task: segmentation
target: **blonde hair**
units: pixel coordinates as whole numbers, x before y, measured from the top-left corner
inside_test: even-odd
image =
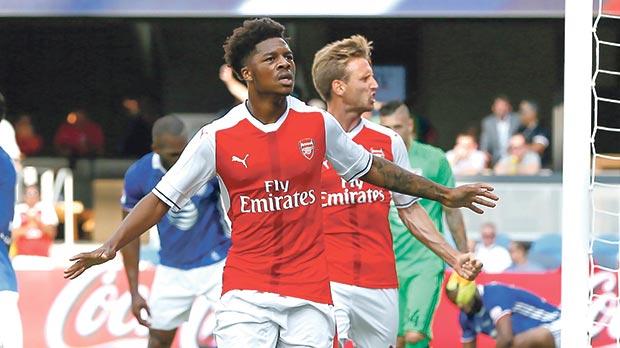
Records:
[[[328,101],[331,99],[331,83],[335,80],[341,80],[346,81],[348,77],[346,70],[347,63],[353,58],[362,58],[371,63],[372,40],[369,42],[364,36],[358,35],[354,35],[348,38],[330,43],[318,51],[315,55],[312,67],[312,77],[315,88],[323,100]]]

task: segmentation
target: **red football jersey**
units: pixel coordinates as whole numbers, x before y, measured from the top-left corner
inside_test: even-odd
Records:
[[[287,112],[272,124],[263,124],[252,116],[245,105],[236,106],[225,116],[200,130],[188,145],[180,158],[152,192],[176,210],[214,175],[218,175],[224,205],[232,224],[232,244],[225,266],[223,278],[223,293],[235,289],[257,290],[291,296],[322,303],[330,303],[331,299],[322,225],[320,193],[322,163],[326,157],[333,162],[340,174],[349,179],[356,179],[365,174],[371,166],[372,156],[360,146],[350,140],[334,118],[289,96]]]
[[[331,281],[370,288],[398,288],[398,283],[396,273],[391,231],[388,220],[388,216],[391,199],[400,208],[408,207],[415,202],[417,198],[392,192],[357,179],[348,182],[341,178],[336,170],[326,161],[322,169],[321,196],[326,247]],[[402,139],[398,134],[387,128],[362,119],[359,125],[347,134],[355,142],[363,146],[372,154],[394,162],[403,168],[410,169],[406,148]]]

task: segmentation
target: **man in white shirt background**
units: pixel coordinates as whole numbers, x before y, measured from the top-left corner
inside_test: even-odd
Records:
[[[510,254],[506,248],[496,244],[496,239],[497,233],[495,224],[488,222],[481,226],[481,243],[477,246],[475,254],[478,260],[483,263],[483,272],[488,273],[501,273],[509,267],[511,266],[512,262]]]

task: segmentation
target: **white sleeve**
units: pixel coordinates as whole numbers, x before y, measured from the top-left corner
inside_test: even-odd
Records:
[[[205,126],[196,134],[186,147],[178,160],[172,168],[168,171],[157,185],[152,192],[160,199],[175,211],[180,210],[194,194],[214,176],[216,171],[215,152],[215,135],[213,130],[209,126]]]
[[[412,172],[411,167],[408,156],[407,150],[403,140],[397,133],[392,136],[392,152],[394,159],[394,163],[400,167],[406,170]],[[392,199],[397,209],[398,208],[406,208],[412,205],[418,201],[419,197],[410,196],[396,192],[392,192]]]
[[[22,223],[21,218],[22,209],[21,208],[21,204],[17,204],[15,207],[14,211],[14,215],[12,220],[10,223],[9,230],[11,230],[21,226]]]
[[[323,116],[325,125],[326,147],[326,157],[340,176],[348,181],[362,177],[370,170],[373,156],[360,145],[351,140],[334,117],[327,112],[323,112]]]
[[[2,147],[13,160],[19,160],[21,156],[21,152],[16,141],[16,137],[14,129],[12,125],[6,120],[0,118],[0,147]]]

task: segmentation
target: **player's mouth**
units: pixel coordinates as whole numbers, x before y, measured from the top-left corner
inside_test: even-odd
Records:
[[[277,78],[280,83],[285,86],[292,86],[294,82],[294,78],[292,73],[288,72],[285,72],[278,74]]]

